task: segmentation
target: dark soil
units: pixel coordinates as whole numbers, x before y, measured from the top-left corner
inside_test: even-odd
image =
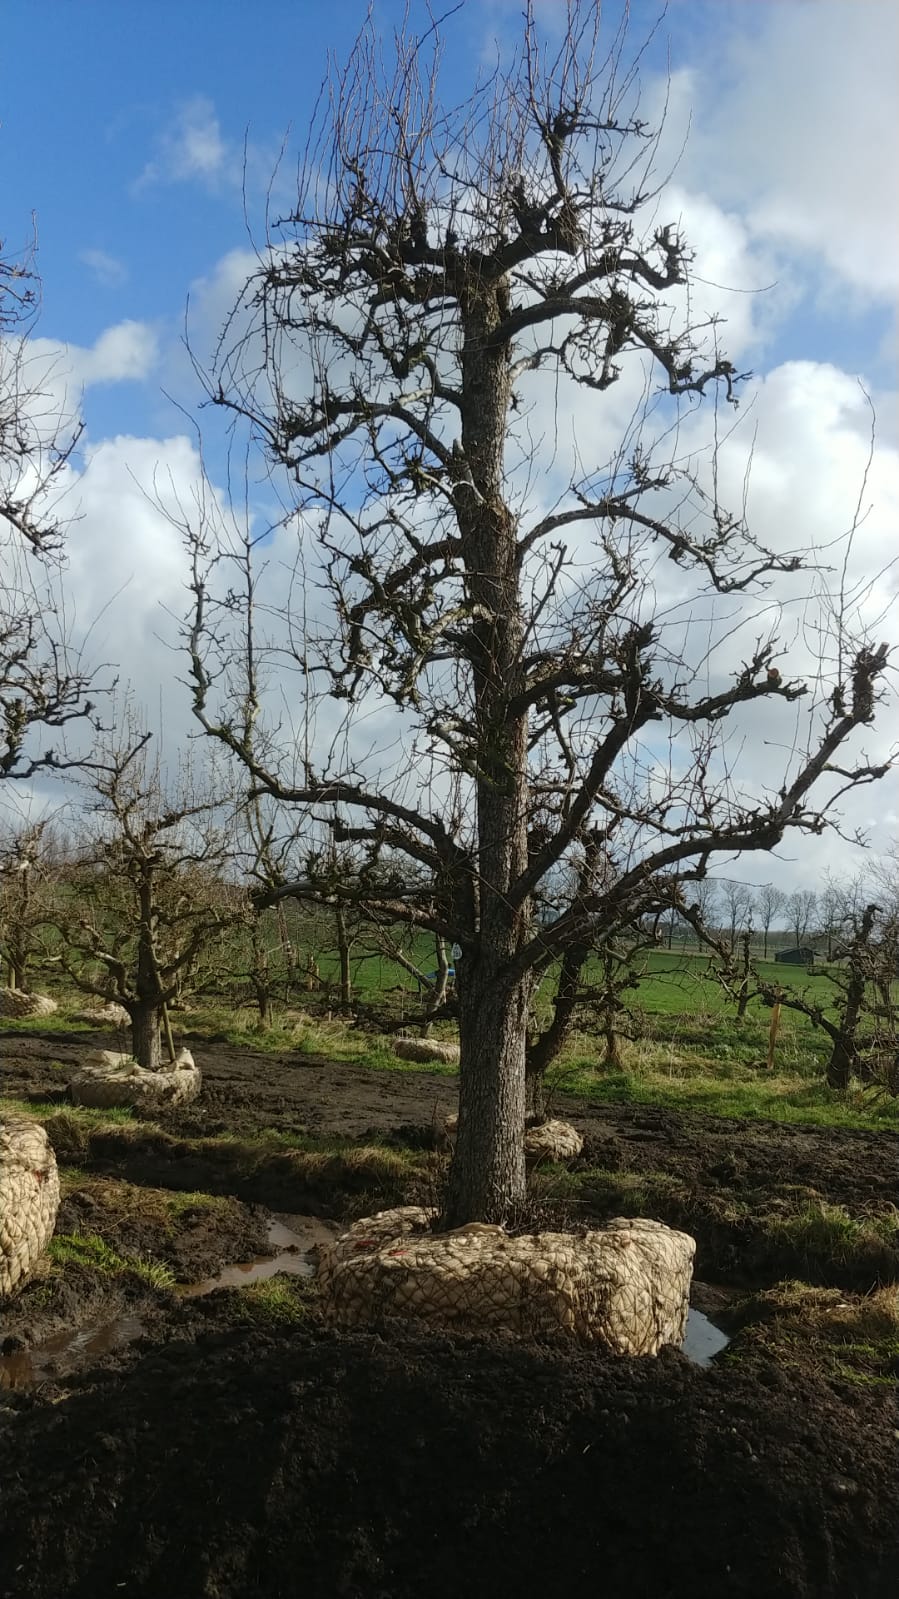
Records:
[[[313,1292],[297,1282],[285,1307],[235,1291],[184,1303],[126,1271],[105,1278],[76,1264],[34,1280],[5,1311],[32,1342],[37,1328],[136,1314],[149,1331],[140,1344],[81,1373],[0,1398],[0,1599],[105,1599],[122,1593],[171,1599],[369,1599],[548,1598],[577,1591],[620,1599],[888,1599],[899,1553],[899,1417],[892,1389],[849,1382],[833,1362],[825,1379],[784,1358],[784,1305],[776,1301],[778,1337],[757,1335],[743,1357],[701,1371],[671,1350],[652,1362],[446,1336],[393,1324],[365,1336],[340,1335],[321,1324]],[[265,1215],[259,1208],[344,1215],[414,1197],[439,1167],[428,1151],[456,1093],[450,1076],[377,1072],[312,1058],[194,1047],[205,1077],[202,1102],[153,1125],[88,1125],[65,1113],[64,1065],[105,1039],[38,1032],[5,1036],[0,1092],[49,1101],[51,1135],[69,1179],[57,1233],[98,1236],[122,1257],[166,1263],[182,1282],[264,1251]],[[895,1196],[899,1137],[706,1118],[641,1107],[592,1107],[560,1101],[555,1108],[583,1129],[588,1145],[574,1177],[580,1212],[600,1215],[616,1189],[608,1174],[634,1175],[659,1208],[680,1206],[699,1223],[700,1259],[769,1288],[763,1220],[811,1198],[884,1215]],[[347,1140],[326,1156],[265,1134]],[[743,1340],[774,1312],[764,1296],[745,1313]],[[868,1375],[890,1378],[888,1323]],[[803,1338],[802,1305],[785,1331]],[[809,1303],[820,1319],[830,1302],[820,1296]],[[351,1141],[380,1144],[364,1154]]]
[[[84,1185],[64,1196],[57,1219],[56,1234],[98,1234],[121,1255],[151,1258],[169,1265],[177,1282],[189,1283],[215,1274],[230,1262],[250,1259],[266,1252],[268,1215],[263,1209],[248,1206],[233,1198],[214,1199],[201,1193],[173,1208],[165,1190],[138,1189],[125,1182],[99,1180]]]
[[[144,1313],[171,1301],[171,1294],[154,1286],[132,1266],[144,1260],[168,1267],[176,1283],[192,1283],[215,1275],[227,1264],[268,1254],[268,1212],[233,1199],[198,1195],[196,1203],[182,1203],[173,1208],[167,1193],[112,1180],[88,1179],[64,1196],[58,1213],[55,1237],[59,1244],[86,1242],[84,1261],[68,1260],[50,1272],[45,1264],[17,1295],[0,1304],[0,1353],[41,1344],[56,1334]],[[120,1257],[120,1267],[92,1270],[90,1242],[99,1239]]]
[[[892,1594],[899,1546],[895,1418],[865,1400],[848,1406],[825,1387],[770,1374],[768,1383],[694,1370],[677,1354],[641,1362],[442,1337],[389,1326],[382,1337],[233,1330],[144,1348],[51,1407],[35,1401],[0,1430],[0,1537],[6,1574],[3,1599],[102,1599],[112,1595],[284,1599],[404,1599],[596,1593],[611,1599],[708,1599],[742,1595],[780,1599],[880,1599]]]

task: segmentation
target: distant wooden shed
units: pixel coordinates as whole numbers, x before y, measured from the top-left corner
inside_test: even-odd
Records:
[[[816,959],[817,953],[814,949],[806,946],[800,946],[775,952],[774,958],[776,962],[801,965],[809,965]]]

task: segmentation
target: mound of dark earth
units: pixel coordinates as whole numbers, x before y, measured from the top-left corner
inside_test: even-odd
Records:
[[[893,1594],[899,1546],[899,1452],[893,1403],[767,1369],[760,1375],[697,1370],[673,1352],[645,1362],[446,1337],[388,1325],[380,1335],[341,1336],[316,1328],[278,1332],[222,1326],[222,1297],[172,1342],[148,1345],[80,1381],[61,1404],[27,1395],[0,1416],[0,1591],[5,1599],[137,1599],[341,1599],[547,1599],[576,1593],[614,1599],[886,1599]]]

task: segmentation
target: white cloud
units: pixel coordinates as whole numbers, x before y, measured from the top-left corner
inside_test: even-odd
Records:
[[[156,364],[159,356],[158,341],[155,331],[145,323],[129,320],[105,330],[90,349],[84,351],[70,345],[69,352],[74,361],[76,372],[84,386],[130,381],[143,381],[149,376]]]
[[[899,285],[899,263],[895,221],[897,200],[896,167],[891,153],[899,136],[899,113],[894,70],[899,50],[899,8],[876,0],[856,0],[851,6],[834,0],[795,0],[788,4],[729,9],[728,21],[738,23],[726,49],[718,49],[697,82],[697,122],[680,177],[688,183],[694,178],[744,211],[751,231],[803,255],[813,267],[826,264],[830,271],[864,297],[892,301]]]
[[[28,340],[28,361],[34,375],[33,388],[44,409],[49,411],[53,401],[59,413],[67,413],[71,405],[71,390],[80,391],[96,385],[146,381],[159,361],[159,342],[155,330],[145,323],[128,319],[103,331],[90,348],[43,338]]]
[[[198,95],[179,106],[169,125],[158,138],[155,156],[145,167],[133,187],[138,190],[157,184],[195,182],[213,189],[240,176],[235,169],[234,152],[222,135],[220,124],[213,102],[206,96]]]
[[[99,283],[107,287],[118,287],[127,281],[129,275],[127,266],[118,258],[101,249],[85,249],[79,253],[78,259],[84,264]]]

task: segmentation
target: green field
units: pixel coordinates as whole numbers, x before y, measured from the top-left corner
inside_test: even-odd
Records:
[[[755,1116],[828,1126],[899,1127],[899,1101],[875,1085],[840,1093],[828,1088],[824,1080],[829,1039],[804,1016],[782,1009],[772,1072],[766,1066],[771,1010],[760,1000],[752,1000],[742,1021],[716,980],[703,953],[654,951],[646,957],[639,986],[628,995],[628,1013],[619,1017],[620,1067],[602,1069],[603,1050],[599,1027],[586,1013],[548,1077],[550,1098],[571,1092],[600,1102],[657,1104],[720,1115]],[[336,958],[323,953],[317,960],[323,986],[307,991],[299,984],[287,1005],[275,1005],[274,1026],[262,1031],[253,1005],[238,998],[191,1001],[191,1008],[173,1015],[176,1038],[282,1052],[290,1050],[357,1062],[374,1070],[453,1072],[454,1068],[431,1064],[421,1067],[398,1061],[391,1047],[391,1032],[399,1022],[414,1026],[422,1017],[418,988],[409,973],[385,956],[357,954],[352,963],[354,1005],[363,1018],[342,1015],[336,1003]],[[761,960],[755,964],[761,979],[803,991],[827,1007],[835,986],[826,974],[810,976],[805,969]],[[5,1023],[7,1029],[61,1033],[73,1027],[72,1015],[85,1002],[60,992],[61,1013],[42,1022]],[[549,972],[534,1003],[538,1020],[549,1012],[554,974]],[[434,947],[424,939],[416,952],[422,969],[428,970]],[[452,1022],[436,1024],[438,1036],[454,1037]]]

